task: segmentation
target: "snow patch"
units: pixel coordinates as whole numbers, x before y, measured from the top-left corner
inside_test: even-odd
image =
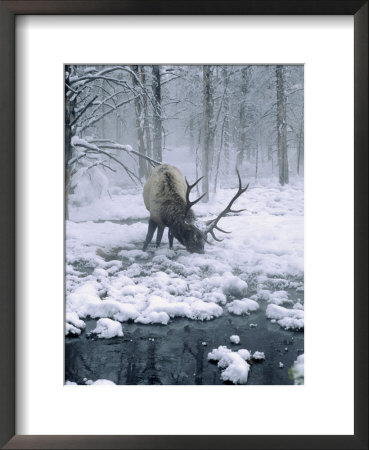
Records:
[[[237,335],[234,335],[230,336],[230,342],[235,344],[239,344],[240,342],[240,337]]]
[[[247,383],[250,366],[242,356],[239,352],[233,352],[225,346],[219,346],[218,349],[213,349],[208,355],[208,361],[218,361],[218,366],[222,369],[221,376],[222,381],[230,381],[235,384],[245,384]]]
[[[259,305],[256,301],[249,299],[245,298],[241,300],[235,300],[227,304],[226,307],[228,311],[236,315],[249,315],[250,312],[253,312],[259,309]]]
[[[105,379],[99,379],[95,381],[90,380],[86,380],[85,383],[87,385],[99,386],[104,385],[115,385],[115,383],[109,380]]]
[[[117,336],[122,338],[123,334],[122,327],[121,323],[112,320],[108,318],[103,318],[98,320],[96,324],[96,328],[90,333],[95,334],[100,338],[109,339]]]
[[[247,294],[247,290],[248,286],[246,282],[238,277],[233,275],[229,272],[225,272],[222,277],[222,282],[221,284],[224,295],[229,295],[235,297],[241,297]]]
[[[265,355],[264,352],[262,352],[256,351],[252,356],[253,359],[256,360],[263,360],[265,359]]]
[[[82,329],[84,329],[86,325],[84,321],[79,319],[78,315],[74,312],[67,312],[66,315],[66,322],[72,325],[77,328]]]
[[[65,335],[80,335],[81,333],[81,329],[78,328],[69,323],[66,323],[65,326]]]
[[[299,330],[304,328],[304,311],[299,309],[288,309],[274,304],[270,304],[267,308],[266,313],[266,317],[275,321],[283,328],[287,330],[292,329]]]
[[[169,315],[165,312],[159,312],[153,311],[144,316],[144,314],[138,317],[135,321],[135,323],[150,324],[160,324],[167,325],[170,319]]]

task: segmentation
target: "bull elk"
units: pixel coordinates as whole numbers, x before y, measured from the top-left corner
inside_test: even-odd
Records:
[[[191,208],[204,197],[205,193],[194,201],[190,201],[190,191],[198,184],[202,177],[192,184],[187,181],[176,167],[168,164],[164,164],[154,168],[144,186],[143,195],[145,205],[150,214],[147,234],[143,247],[144,252],[150,243],[157,228],[156,246],[159,248],[165,227],[168,227],[169,248],[172,249],[174,236],[189,252],[204,253],[205,242],[209,243],[206,236],[210,234],[216,241],[222,241],[214,235],[214,229],[224,233],[230,233],[218,227],[218,221],[229,213],[238,213],[245,210],[232,210],[231,208],[236,199],[246,191],[249,185],[243,188],[240,176],[237,169],[239,185],[238,190],[225,209],[215,218],[200,224]]]

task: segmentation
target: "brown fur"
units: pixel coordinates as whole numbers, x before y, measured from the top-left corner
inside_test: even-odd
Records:
[[[163,215],[168,204],[172,205],[185,206],[186,184],[181,172],[175,167],[168,164],[164,164],[154,168],[145,184],[143,194],[145,206],[150,213],[150,218],[160,226],[167,226],[169,225],[163,222]]]
[[[178,168],[168,164],[164,164],[154,168],[145,184],[143,193],[144,201],[146,207],[150,213],[150,220],[161,228],[168,227],[173,235],[190,251],[203,251],[203,245],[201,232],[197,229],[193,223],[195,219],[194,213],[190,209],[185,218],[186,204],[186,194],[187,186],[184,178]],[[143,246],[146,248],[147,244]]]

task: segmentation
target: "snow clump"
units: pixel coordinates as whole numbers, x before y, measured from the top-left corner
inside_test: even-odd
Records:
[[[96,328],[90,333],[95,334],[100,338],[104,338],[108,339],[116,336],[121,337],[123,336],[122,325],[118,322],[107,318],[103,318],[98,320],[96,324]]]
[[[102,385],[115,385],[115,383],[109,380],[105,379],[99,379],[95,381],[90,380],[86,380],[85,383],[87,385],[101,386]]]
[[[221,377],[222,381],[230,381],[235,384],[247,384],[248,376],[250,369],[250,365],[247,361],[251,359],[260,360],[266,359],[263,352],[256,351],[252,357],[250,351],[246,349],[241,349],[235,352],[229,349],[225,346],[220,346],[216,349],[213,349],[212,352],[208,353],[208,361],[218,361],[218,367],[222,368]]]
[[[235,344],[239,344],[240,342],[240,337],[237,335],[234,335],[230,336],[230,342]]]
[[[219,346],[218,349],[213,349],[213,351],[208,354],[208,361],[218,361],[218,367],[222,368],[221,379],[224,381],[230,381],[235,384],[247,384],[248,374],[250,369],[250,365],[245,361],[250,358],[250,354],[246,349],[243,353],[240,349],[238,352],[233,352],[225,346]]]
[[[147,314],[147,315],[143,314],[136,319],[134,323],[149,324],[158,324],[167,325],[170,319],[169,315],[164,311],[160,312],[152,311]]]
[[[115,385],[115,383],[109,380],[103,379],[99,379],[95,381],[89,380],[87,380],[86,377],[83,381],[85,385]],[[73,381],[66,380],[65,385],[72,386],[77,386],[79,385],[75,382],[71,382]]]
[[[264,352],[262,352],[256,351],[252,356],[253,359],[256,360],[263,360],[265,359],[265,355]]]
[[[233,275],[229,272],[226,272],[222,277],[222,290],[224,294],[233,296],[234,297],[241,297],[247,294],[247,290],[248,286],[246,282],[238,277]]]
[[[249,315],[249,313],[255,311],[259,309],[259,305],[256,301],[249,299],[245,298],[241,300],[235,300],[227,304],[226,307],[228,311],[236,315]]]
[[[287,330],[292,329],[299,330],[304,328],[304,311],[299,309],[288,309],[274,304],[270,304],[267,308],[266,313],[266,317],[270,319],[274,320],[283,328]]]
[[[78,315],[74,312],[68,312],[66,314],[65,335],[70,335],[68,334],[76,335],[80,335],[81,331],[85,328],[86,325],[84,321],[79,319]]]
[[[290,368],[290,373],[291,377],[294,381],[295,386],[296,385],[303,385],[304,383],[304,354],[298,356],[291,369]]]

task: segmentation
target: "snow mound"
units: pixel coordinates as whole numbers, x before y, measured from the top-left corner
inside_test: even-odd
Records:
[[[299,301],[297,302],[293,305],[293,309],[298,309],[303,310],[304,308],[304,307]]]
[[[241,349],[236,352],[246,361],[250,360],[251,358],[251,354],[249,350],[243,349]]]
[[[66,321],[65,328],[65,335],[68,336],[68,335],[72,335],[76,336],[81,334],[81,329],[78,328],[67,322]]]
[[[283,328],[287,330],[290,329],[299,330],[304,328],[304,311],[299,309],[288,309],[274,304],[270,304],[267,308],[266,313],[266,317],[270,319],[274,320]]]
[[[268,297],[268,302],[271,303],[278,305],[280,305],[288,303],[292,303],[292,299],[291,301],[288,297],[288,293],[287,292],[283,290],[278,290],[280,291],[275,291],[270,293]]]
[[[221,376],[222,381],[230,381],[235,384],[246,384],[248,379],[248,374],[250,369],[250,365],[246,361],[243,356],[247,356],[245,354],[241,354],[238,352],[233,352],[225,346],[219,346],[218,349],[213,349],[213,351],[208,354],[208,361],[218,361],[218,366],[222,369]]]
[[[223,309],[218,305],[214,303],[208,303],[193,297],[183,297],[178,300],[182,301],[172,301],[153,294],[148,300],[148,305],[146,309],[142,311],[142,318],[135,319],[137,322],[144,323],[159,323],[157,322],[149,322],[151,316],[155,321],[160,316],[152,315],[153,312],[158,313],[165,313],[168,318],[181,317],[186,317],[193,320],[210,320],[220,316],[223,312]],[[165,316],[161,317],[166,320]],[[161,320],[160,323],[164,323]]]
[[[112,319],[107,318],[103,318],[98,320],[96,324],[96,328],[90,333],[95,334],[97,334],[99,338],[104,338],[108,339],[116,336],[121,337],[123,336],[122,326],[119,322],[111,320]]]
[[[237,335],[234,335],[230,336],[230,342],[235,344],[239,344],[240,342],[240,337]]]
[[[138,317],[135,321],[135,323],[150,324],[160,324],[167,325],[170,319],[169,315],[165,312],[159,312],[153,311],[148,313],[148,315],[142,315]]]
[[[238,277],[229,272],[225,272],[222,277],[222,290],[225,295],[230,295],[234,297],[241,297],[247,294],[247,290],[248,286],[246,282]]]
[[[303,385],[304,383],[304,354],[298,356],[291,369],[290,370],[290,374],[293,380],[295,385]]]
[[[65,335],[79,335],[81,334],[81,330],[84,329],[86,325],[84,321],[79,319],[78,315],[74,312],[68,312],[66,314]]]
[[[93,318],[106,317],[121,321],[134,320],[139,316],[139,312],[136,310],[135,306],[129,303],[123,303],[108,298],[103,300],[99,297],[98,288],[98,282],[91,281],[81,285],[67,297],[67,307],[76,313],[80,317],[85,317],[89,316]]]
[[[66,322],[67,322],[78,328],[83,329],[84,329],[86,325],[84,321],[80,320],[78,316],[75,312],[70,312],[66,313]]]
[[[220,316],[223,314],[223,309],[219,305],[212,303],[208,303],[201,300],[195,300],[191,305],[191,313],[187,317],[194,320],[210,320]]]
[[[256,351],[252,356],[253,360],[263,360],[265,359],[265,355],[264,352],[262,352]]]
[[[86,380],[85,383],[87,385],[101,386],[102,385],[115,385],[115,383],[109,380],[103,379],[99,379],[95,381],[90,380]]]
[[[255,311],[259,309],[259,305],[256,301],[249,299],[245,298],[241,300],[235,300],[227,304],[226,307],[228,311],[236,315],[242,315],[244,314],[249,315],[249,313]]]
[[[265,356],[264,352],[255,351],[252,357],[250,351],[246,349],[241,349],[235,352],[229,349],[225,346],[220,346],[212,350],[207,357],[209,361],[218,361],[218,367],[222,368],[221,377],[222,381],[230,381],[235,384],[247,384],[248,376],[250,369],[250,365],[247,361],[252,359],[256,361],[261,361],[265,360]],[[237,337],[239,343],[239,336],[234,335],[229,338]]]

